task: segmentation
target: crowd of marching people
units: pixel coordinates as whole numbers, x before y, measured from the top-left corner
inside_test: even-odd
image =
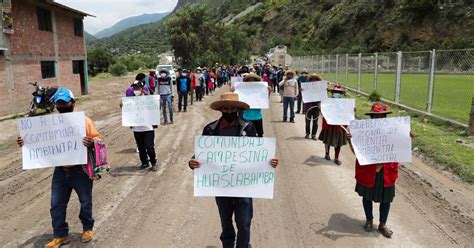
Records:
[[[282,122],[296,123],[296,114],[304,114],[305,138],[323,142],[325,149],[324,159],[331,160],[330,148],[334,147],[334,163],[338,165],[343,164],[339,158],[342,146],[350,144],[352,136],[346,126],[330,125],[321,114],[321,102],[302,102],[302,85],[308,82],[322,81],[321,77],[315,74],[310,74],[305,70],[299,72],[278,66],[254,64],[255,65],[229,66],[216,64],[211,67],[179,68],[174,83],[169,71],[165,69],[150,70],[148,74],[139,73],[130,85],[124,89],[124,97],[133,97],[149,95],[159,95],[162,117],[162,125],[173,125],[175,121],[175,105],[178,112],[192,111],[192,104],[202,102],[205,97],[213,96],[217,89],[229,85],[220,96],[220,100],[214,102],[209,106],[213,110],[221,112],[221,117],[203,128],[202,134],[213,136],[239,136],[264,137],[264,125],[262,109],[251,108],[248,104],[239,100],[239,96],[231,83],[233,78],[239,77],[243,83],[250,82],[266,82],[269,95],[275,94],[282,104]],[[81,208],[79,217],[83,225],[82,242],[89,242],[93,237],[92,196],[92,181],[84,175],[80,166],[55,167],[52,180],[51,215],[54,233],[54,239],[45,247],[56,247],[69,242],[68,227],[66,220],[66,209],[72,189],[78,194]],[[362,166],[356,161],[355,170],[356,183],[355,190],[362,199],[362,203],[366,218],[364,229],[369,232],[373,230],[372,202],[380,203],[380,223],[377,230],[386,237],[391,237],[393,233],[386,225],[391,203],[395,195],[395,184],[398,174],[398,163],[377,164]],[[252,198],[232,197],[216,197],[222,229],[220,237],[223,247],[250,247],[250,230],[253,213]],[[155,149],[155,126],[131,126],[140,158],[138,169],[159,170]],[[61,88],[53,99],[60,113],[74,112],[75,100],[71,91]],[[87,127],[87,134],[83,141],[84,146],[91,147],[96,139],[101,137],[90,119],[86,117]],[[373,118],[386,118],[390,111],[387,105],[375,104],[366,114]],[[347,96],[346,90],[341,85],[337,84],[328,88],[329,97],[340,98]],[[200,162],[193,158],[187,163],[192,170],[201,167]],[[269,165],[275,168],[279,163],[278,158],[272,158]],[[238,230],[236,234],[233,224],[233,214]],[[25,143],[20,136],[17,142],[21,146]],[[318,136],[318,122],[320,118],[322,125]]]

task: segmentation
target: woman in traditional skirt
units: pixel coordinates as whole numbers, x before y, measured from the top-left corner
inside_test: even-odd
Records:
[[[321,140],[325,145],[325,160],[331,160],[329,153],[330,151],[330,147],[335,147],[335,157],[334,161],[337,165],[341,165],[343,163],[339,159],[340,151],[342,146],[347,144],[347,141],[345,137],[345,132],[340,125],[329,125],[323,116],[322,123],[322,130],[319,136],[319,140]],[[341,98],[346,95],[346,91],[342,87],[341,85],[337,84],[332,88],[328,88],[328,90],[331,94],[333,98]]]
[[[379,222],[378,231],[384,236],[388,238],[392,238],[393,232],[386,225],[391,203],[395,195],[395,183],[398,176],[398,167],[399,163],[395,162],[389,163],[365,165],[362,167],[356,159],[355,168],[355,177],[357,182],[356,185],[355,190],[361,197],[366,218],[366,222],[364,225],[364,229],[368,232],[373,232],[373,215],[372,211],[374,202],[380,203],[379,212]],[[373,119],[378,118],[385,118],[390,113],[388,105],[377,103],[372,106],[370,111],[365,114],[368,115]],[[352,137],[351,134],[346,134],[349,139]],[[410,131],[410,136],[413,137],[413,135]]]
[[[305,120],[306,118],[305,124],[306,134],[304,138],[309,139],[311,133],[311,139],[316,140],[317,140],[316,135],[318,128],[318,120],[320,112],[320,107],[321,101],[316,101],[318,102],[312,102],[304,103],[303,106],[303,113],[305,113]],[[303,82],[301,82],[301,84],[305,84],[306,82],[310,82],[321,81],[321,79],[318,75],[314,74],[312,74]],[[302,88],[301,91],[303,91]]]

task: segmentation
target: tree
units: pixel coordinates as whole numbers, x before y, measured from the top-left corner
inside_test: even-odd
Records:
[[[116,60],[114,56],[114,55],[102,48],[97,48],[88,51],[88,70],[89,74],[93,76],[98,74],[99,73],[107,72],[110,65],[114,64]]]

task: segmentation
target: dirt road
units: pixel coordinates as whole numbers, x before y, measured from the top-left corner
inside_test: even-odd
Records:
[[[304,116],[298,115],[295,124],[281,122],[281,106],[277,95],[272,95],[271,108],[264,113],[265,127],[265,136],[277,137],[277,154],[281,160],[277,173],[274,200],[255,199],[252,232],[252,243],[254,247],[440,247],[474,247],[474,193],[472,185],[465,185],[415,159],[413,163],[402,167],[388,223],[395,233],[391,241],[376,233],[366,233],[362,228],[364,217],[361,199],[354,191],[354,157],[346,146],[341,153],[343,165],[338,166],[323,159],[324,150],[323,143],[304,139]],[[209,103],[218,97],[206,97],[204,102],[195,103],[187,113],[175,114],[175,125],[158,127],[156,142],[159,169],[157,173],[136,170],[139,163],[131,130],[121,126],[119,99],[129,79],[111,79],[91,82],[92,94],[78,103],[78,110],[83,111],[93,119],[107,144],[113,172],[94,184],[94,212],[96,237],[90,244],[82,245],[77,241],[82,230],[78,217],[79,203],[74,193],[68,208],[68,220],[73,241],[68,247],[220,247],[220,226],[216,204],[213,198],[193,198],[193,172],[187,168],[187,162],[194,152],[193,137],[201,132],[204,125],[217,118],[219,114],[209,109]],[[18,133],[13,120],[0,122],[4,134],[0,139],[0,247],[41,247],[52,235],[49,207],[52,169],[22,171],[20,151],[14,144],[13,139]],[[379,211],[373,211],[377,220]]]

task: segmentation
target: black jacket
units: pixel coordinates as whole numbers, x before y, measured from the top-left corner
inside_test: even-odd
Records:
[[[240,136],[255,137],[257,137],[256,129],[253,123],[252,122],[248,122],[244,120],[239,118],[239,122]],[[219,119],[205,126],[202,133],[203,136],[217,136],[218,134],[218,128],[220,119]]]
[[[182,78],[186,78],[187,82],[187,90],[184,92],[189,92],[191,89],[191,79],[188,77],[181,77],[183,76],[176,78],[176,82],[178,93],[182,93],[181,88],[181,80]]]

